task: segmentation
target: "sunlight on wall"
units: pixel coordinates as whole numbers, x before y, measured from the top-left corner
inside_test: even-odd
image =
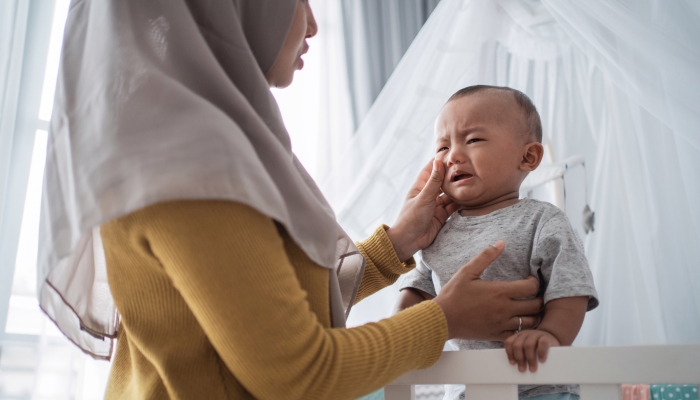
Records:
[[[10,304],[5,333],[42,335],[45,318],[37,306],[36,293],[36,267],[40,208],[42,187],[48,133],[43,130],[37,130],[33,150],[22,221],[17,252]]]
[[[293,151],[313,178],[318,178],[318,155],[320,108],[320,78],[321,52],[320,46],[315,46],[318,40],[317,38],[312,38],[307,40],[310,46],[309,52],[302,57],[305,64],[303,70],[295,72],[293,84],[284,89],[272,89],[273,94],[277,100],[286,126],[291,138]]]
[[[51,116],[59,66],[60,56],[64,29],[70,3],[70,0],[56,0],[53,19],[47,60],[39,112],[39,119],[46,121],[50,120]]]

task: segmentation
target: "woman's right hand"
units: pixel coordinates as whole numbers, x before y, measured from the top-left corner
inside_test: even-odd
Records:
[[[537,295],[539,285],[538,279],[531,276],[524,280],[510,282],[484,281],[479,278],[481,274],[502,252],[505,246],[504,241],[497,241],[495,244],[485,249],[460,269],[444,286],[433,300],[441,307],[447,320],[449,339],[460,339],[502,341],[514,334],[520,324],[519,318],[522,318],[522,329],[533,329],[539,321],[538,315],[543,306],[543,300],[539,298],[524,300],[517,300]]]

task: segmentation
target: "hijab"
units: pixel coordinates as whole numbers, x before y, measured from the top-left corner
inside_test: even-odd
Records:
[[[38,264],[38,294],[41,307],[69,339],[93,357],[109,359],[120,320],[108,285],[104,253],[98,226],[155,203],[177,200],[226,200],[244,203],[280,223],[312,261],[332,271],[329,282],[333,327],[342,327],[355,297],[364,269],[364,258],[337,223],[331,209],[314,182],[292,152],[290,139],[265,77],[282,48],[299,0],[73,0],[67,19],[53,114],[51,118],[42,202]]]

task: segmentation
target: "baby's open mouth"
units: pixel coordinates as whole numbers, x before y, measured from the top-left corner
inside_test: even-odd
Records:
[[[466,174],[458,174],[453,177],[452,181],[455,182],[465,179],[471,178],[474,175],[465,173]]]

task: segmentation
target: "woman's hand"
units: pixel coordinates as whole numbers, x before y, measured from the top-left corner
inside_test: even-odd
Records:
[[[433,160],[421,171],[416,181],[409,191],[395,224],[386,231],[400,260],[405,261],[411,257],[417,251],[425,248],[431,244],[449,216],[460,207],[448,197],[442,194],[441,187],[445,173],[445,169],[442,162],[438,160]]]
[[[448,323],[448,339],[455,339],[504,341],[513,334],[520,324],[519,318],[522,318],[522,329],[533,329],[539,321],[538,314],[542,308],[543,302],[540,297],[526,300],[516,300],[537,295],[539,284],[537,278],[531,276],[524,280],[510,282],[484,281],[479,278],[481,274],[502,252],[505,246],[504,241],[499,241],[484,250],[462,267],[444,286],[433,300],[442,308]]]

